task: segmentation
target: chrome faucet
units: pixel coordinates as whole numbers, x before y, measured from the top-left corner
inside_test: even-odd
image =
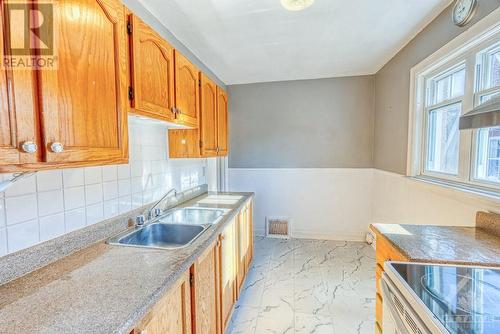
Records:
[[[176,197],[178,193],[176,189],[172,188],[153,205],[147,212],[147,219],[150,220],[155,218],[161,215],[162,211],[158,206],[165,200],[173,193],[175,197]]]

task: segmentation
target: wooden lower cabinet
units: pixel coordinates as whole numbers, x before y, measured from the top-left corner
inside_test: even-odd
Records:
[[[254,242],[253,223],[253,201],[251,201],[246,205],[247,211],[247,221],[248,219],[247,228],[248,247],[247,251],[246,264],[247,268],[250,268],[251,263],[253,259],[254,248],[253,246]]]
[[[383,300],[380,287],[380,280],[384,271],[384,263],[387,261],[408,261],[408,259],[402,254],[384,237],[379,233],[375,231],[376,237],[376,305],[375,316],[376,320],[375,333],[382,333],[383,305]]]
[[[191,292],[192,302],[193,333],[200,334],[219,334],[221,329],[220,318],[219,270],[219,243],[217,240],[217,244],[212,245],[207,251],[198,258],[191,268],[192,283]]]
[[[252,204],[248,203],[243,209],[238,216],[237,226],[238,244],[237,271],[237,297],[240,291],[243,286],[244,281],[248,272],[252,257],[253,249],[253,226],[251,221],[250,206]]]
[[[237,230],[236,219],[228,224],[220,236],[220,261],[221,269],[220,273],[221,301],[221,318],[222,328],[225,329],[231,317],[232,309],[237,297],[236,290],[237,248],[237,236],[236,234]]]
[[[225,227],[214,244],[209,247],[202,255],[198,257],[191,267],[159,302],[152,309],[131,334],[223,334],[230,320],[234,306],[248,271],[253,254],[253,241],[252,202],[250,201]]]
[[[190,273],[186,272],[164,297],[160,300],[149,314],[143,320],[141,324],[135,331],[136,334],[188,334],[192,333],[191,304],[190,277]]]

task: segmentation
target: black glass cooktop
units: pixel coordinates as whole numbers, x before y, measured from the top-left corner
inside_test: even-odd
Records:
[[[500,269],[485,269],[468,267],[408,264],[393,263],[392,265],[420,299],[450,333],[455,334],[500,334]]]

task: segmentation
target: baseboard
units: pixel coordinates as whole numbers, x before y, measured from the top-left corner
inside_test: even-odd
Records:
[[[291,237],[299,239],[311,239],[324,240],[345,241],[366,242],[365,237],[367,233],[363,233],[359,235],[346,235],[335,233],[312,233],[309,231],[302,231],[292,230]],[[265,236],[265,229],[254,229],[254,236]]]
[[[265,229],[254,229],[254,235],[257,236],[265,236]]]
[[[292,230],[292,238],[303,239],[315,239],[322,240],[345,241],[366,242],[365,237],[365,233],[358,235],[344,235],[336,233],[315,233],[308,231],[302,231]]]

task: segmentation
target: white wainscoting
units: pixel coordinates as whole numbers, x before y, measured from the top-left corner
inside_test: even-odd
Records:
[[[229,186],[231,191],[252,191],[256,193],[254,211],[254,221],[256,234],[263,235],[265,231],[265,216],[283,216],[292,218],[292,237],[349,240],[363,240],[370,223],[388,223],[457,226],[475,226],[475,212],[482,210],[500,212],[500,202],[467,193],[417,181],[398,174],[374,169],[244,169],[229,169]]]
[[[375,169],[373,175],[373,190],[372,223],[381,223],[416,224],[455,226],[475,226],[475,215],[477,211],[491,211],[500,212],[500,202],[478,195],[467,193],[463,191],[446,188],[442,186],[427,183],[393,173]]]
[[[373,169],[303,168],[305,169],[229,169],[229,186],[231,191],[252,191],[256,193],[254,208],[254,227],[257,234],[265,234],[265,216],[285,216],[291,218],[292,237],[303,238],[333,239],[344,240],[363,240],[370,221],[371,212]]]

